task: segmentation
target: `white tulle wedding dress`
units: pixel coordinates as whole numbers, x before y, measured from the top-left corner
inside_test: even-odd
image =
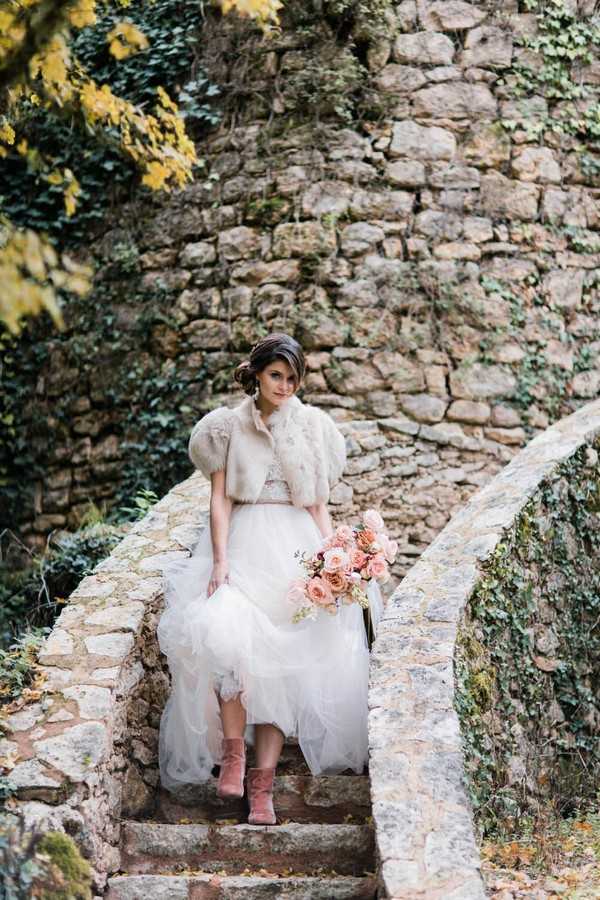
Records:
[[[247,712],[247,741],[252,742],[254,724],[273,723],[287,736],[296,736],[311,773],[338,773],[348,768],[360,774],[367,759],[367,692],[369,655],[362,610],[356,605],[342,607],[335,616],[320,610],[316,619],[292,624],[293,608],[285,597],[292,580],[305,574],[295,553],[316,550],[323,539],[309,511],[291,505],[289,490],[276,455],[259,499],[253,504],[235,504],[231,514],[228,542],[229,579],[208,598],[206,592],[213,564],[210,525],[203,531],[191,557],[170,565],[165,571],[165,609],[156,628],[160,648],[167,657],[173,685],[160,722],[159,751],[161,783],[171,791],[183,784],[205,782],[221,756],[222,731],[217,694],[227,699],[239,693]],[[374,622],[381,612],[381,594],[377,583],[370,582],[369,592]]]

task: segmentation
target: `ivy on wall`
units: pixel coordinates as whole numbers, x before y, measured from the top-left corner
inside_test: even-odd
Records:
[[[469,602],[459,634],[455,664],[456,678],[456,708],[461,722],[467,771],[478,824],[484,833],[517,821],[543,797],[554,795],[563,811],[570,812],[579,799],[596,791],[592,773],[600,761],[600,528],[600,474],[597,447],[581,448],[533,497],[487,562],[479,584]]]
[[[514,97],[526,99],[533,97],[544,98],[548,105],[547,111],[528,116],[525,126],[530,137],[540,137],[545,133],[572,137],[577,142],[575,148],[581,155],[581,165],[587,165],[591,176],[600,174],[600,161],[589,155],[600,150],[600,102],[593,85],[585,83],[581,76],[582,69],[591,64],[600,45],[600,23],[596,17],[582,18],[562,0],[523,0],[523,10],[536,16],[536,33],[522,35],[518,41],[525,52],[514,65],[507,82]],[[518,126],[516,121],[504,120],[503,127],[513,130]]]
[[[125,12],[119,0],[109,0],[95,25],[81,30],[73,42],[75,55],[97,82],[108,84],[115,93],[136,104],[143,106],[155,100],[156,86],[161,85],[176,97],[190,136],[199,137],[207,127],[219,121],[220,113],[214,99],[219,93],[218,87],[210,83],[197,61],[202,23],[201,8],[195,0],[158,0],[129,5]],[[65,214],[63,188],[49,183],[29,168],[27,162],[16,150],[0,161],[3,178],[0,194],[0,209],[16,224],[45,231],[62,243],[86,243],[111,208],[131,195],[135,179],[134,166],[108,147],[99,145],[97,139],[86,134],[69,120],[59,121],[40,108],[34,99],[24,106],[24,135],[33,139],[55,163],[56,168],[69,168],[77,172],[81,187],[77,215],[70,217]],[[149,40],[149,48],[118,61],[110,54],[106,34],[125,17],[139,27]]]

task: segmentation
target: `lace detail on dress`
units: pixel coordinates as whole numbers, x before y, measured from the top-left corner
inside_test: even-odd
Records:
[[[279,456],[276,450],[273,460],[267,472],[266,479],[260,494],[256,502],[277,502],[292,503],[291,494],[289,486],[284,477]]]

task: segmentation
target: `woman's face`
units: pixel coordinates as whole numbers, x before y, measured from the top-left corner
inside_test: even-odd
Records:
[[[256,375],[260,388],[260,393],[262,398],[275,406],[282,404],[287,399],[294,394],[297,388],[294,372],[290,365],[282,360],[276,360],[266,366]]]

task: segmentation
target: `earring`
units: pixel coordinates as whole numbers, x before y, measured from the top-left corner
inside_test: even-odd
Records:
[[[260,392],[260,386],[258,382],[257,381],[253,396],[254,399],[258,399]]]

